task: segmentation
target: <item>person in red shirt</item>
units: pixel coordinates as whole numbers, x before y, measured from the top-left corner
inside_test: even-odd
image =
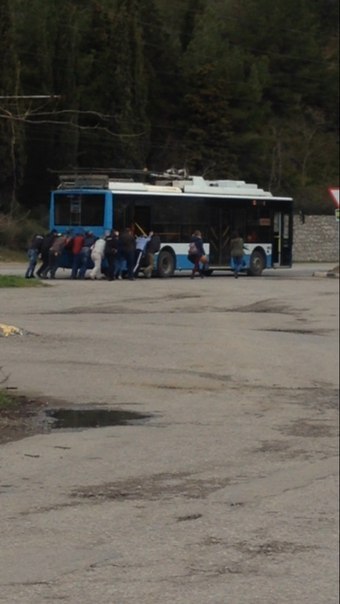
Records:
[[[71,245],[71,249],[73,257],[72,266],[71,279],[76,279],[78,275],[78,272],[81,266],[82,253],[81,254],[84,243],[84,235],[80,232],[76,232],[75,236],[73,237]]]

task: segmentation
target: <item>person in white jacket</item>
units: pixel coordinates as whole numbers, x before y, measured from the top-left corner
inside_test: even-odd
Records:
[[[97,278],[101,278],[101,267],[104,256],[105,248],[106,243],[104,238],[102,236],[96,240],[91,249],[91,259],[95,267],[90,271],[90,278],[93,280]]]

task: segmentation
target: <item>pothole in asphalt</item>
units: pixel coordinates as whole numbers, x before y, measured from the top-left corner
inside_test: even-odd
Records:
[[[93,409],[78,409],[60,408],[58,409],[49,409],[44,411],[45,415],[48,419],[49,427],[51,430],[62,429],[80,430],[82,429],[95,428],[124,425],[136,425],[146,422],[152,415],[131,411],[99,408]]]
[[[13,395],[9,394],[6,403],[0,405],[0,445],[10,441],[19,440],[26,437],[38,434],[46,434],[58,429],[72,431],[113,426],[143,425],[154,415],[119,409],[113,409],[93,405],[89,407],[82,406],[72,407],[48,407],[46,402],[41,399],[32,399],[22,395]]]

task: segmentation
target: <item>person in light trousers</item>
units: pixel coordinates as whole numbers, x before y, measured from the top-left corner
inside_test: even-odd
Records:
[[[104,238],[102,236],[96,240],[91,249],[91,259],[94,265],[93,269],[90,272],[90,277],[92,280],[101,278],[101,269],[102,263],[104,256],[106,243]]]

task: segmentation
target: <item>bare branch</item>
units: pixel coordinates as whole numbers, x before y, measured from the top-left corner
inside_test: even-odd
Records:
[[[111,131],[107,128],[96,125],[94,126],[82,126],[69,121],[51,120],[38,120],[40,121],[31,120],[21,116],[15,116],[11,114],[6,110],[3,110],[5,114],[1,115],[0,113],[0,119],[5,119],[13,121],[35,125],[47,124],[56,125],[60,125],[70,127],[78,130],[89,131],[93,131],[104,132],[110,136],[118,138],[137,138],[145,135],[145,131],[133,134],[121,134],[115,133]]]

